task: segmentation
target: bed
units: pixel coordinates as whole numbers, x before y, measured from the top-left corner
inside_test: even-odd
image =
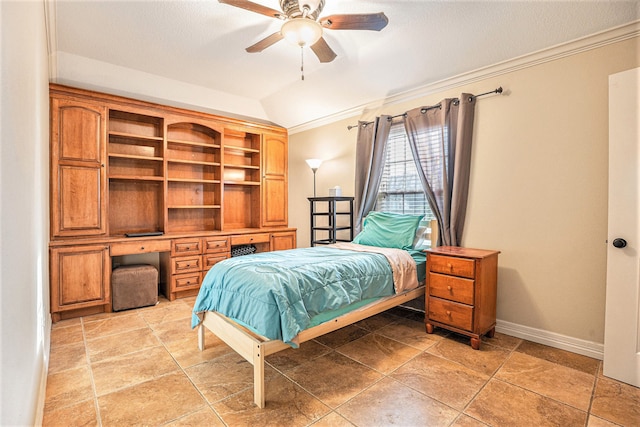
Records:
[[[304,342],[354,323],[424,295],[424,274],[426,257],[422,251],[413,249],[420,218],[415,216],[376,213],[365,218],[363,230],[352,243],[341,243],[318,247],[261,253],[228,259],[213,266],[205,276],[193,310],[192,327],[198,327],[199,349],[204,350],[205,327],[254,366],[254,403],[262,409],[265,405],[264,361],[266,356],[288,348],[297,347]]]

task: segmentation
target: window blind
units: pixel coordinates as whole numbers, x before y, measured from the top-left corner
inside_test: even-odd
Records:
[[[375,208],[374,210],[379,211],[404,214],[425,215],[425,221],[436,218],[432,213],[421,185],[414,160],[408,142],[404,125],[400,122],[391,127],[386,149],[384,167]]]
[[[425,249],[431,247],[431,232],[430,221],[435,218],[428,203],[420,181],[403,123],[392,124],[386,149],[384,166],[376,204],[374,210],[378,211],[403,214],[422,215],[424,216],[419,226],[414,244],[414,249]]]

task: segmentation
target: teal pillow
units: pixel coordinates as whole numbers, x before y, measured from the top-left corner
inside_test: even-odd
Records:
[[[414,241],[416,230],[423,216],[415,215],[398,214],[372,211],[367,216],[364,221],[362,230],[353,241],[353,243],[371,246],[404,249],[411,249]]]

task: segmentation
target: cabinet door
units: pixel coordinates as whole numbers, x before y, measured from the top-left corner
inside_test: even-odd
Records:
[[[106,174],[104,165],[105,153],[105,128],[106,107],[97,104],[53,98],[51,104],[51,237],[102,235],[106,233]]]
[[[110,260],[108,247],[103,245],[92,245],[90,246],[79,246],[51,249],[51,312],[54,313],[66,310],[82,308],[110,303]]]
[[[295,230],[290,232],[271,233],[270,244],[270,250],[272,251],[293,249],[296,248],[296,234]]]
[[[262,145],[262,226],[286,226],[288,223],[288,178],[287,180],[288,145],[286,135],[272,134],[264,134]]]

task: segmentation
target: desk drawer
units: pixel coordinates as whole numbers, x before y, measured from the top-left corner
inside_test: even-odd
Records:
[[[462,304],[444,300],[437,298],[429,297],[428,304],[428,318],[433,321],[448,325],[467,331],[472,331],[473,315],[473,307]]]
[[[174,291],[181,291],[191,289],[196,289],[200,287],[202,277],[200,272],[192,273],[176,275],[171,277],[172,284],[171,289]]]
[[[229,258],[229,256],[225,254],[226,255],[220,254],[207,254],[209,255],[204,255],[202,256],[203,260],[203,266],[202,270],[206,273],[212,266],[219,262],[228,258]]]
[[[204,238],[204,253],[217,253],[224,252],[229,253],[229,241],[227,237],[223,238],[217,237],[215,238]]]
[[[202,256],[197,256],[177,257],[171,258],[171,274],[179,274],[191,272],[197,272],[202,270]]]
[[[470,278],[475,278],[475,261],[471,259],[450,257],[437,255],[430,255],[429,258],[430,271],[440,273]]]
[[[171,255],[174,256],[193,255],[202,253],[202,243],[201,238],[197,237],[198,238],[192,238],[176,239],[172,241]]]
[[[466,304],[473,305],[474,303],[474,280],[458,277],[429,272],[429,295]]]
[[[141,240],[129,242],[124,242],[112,243],[110,246],[110,256],[116,256],[138,254],[156,252],[167,252],[171,250],[171,241],[167,239],[168,240]]]
[[[258,233],[256,234],[237,235],[231,237],[231,246],[239,245],[261,243],[266,243],[270,242],[270,233]]]

